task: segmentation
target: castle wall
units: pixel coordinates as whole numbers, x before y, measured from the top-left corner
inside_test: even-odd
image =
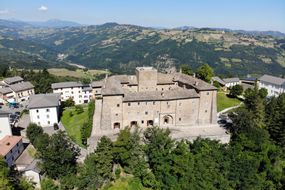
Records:
[[[216,106],[216,91],[200,91],[199,93],[200,97],[199,108],[198,123],[201,124],[209,124],[213,122],[212,116],[213,118],[216,113],[216,111],[213,111]]]

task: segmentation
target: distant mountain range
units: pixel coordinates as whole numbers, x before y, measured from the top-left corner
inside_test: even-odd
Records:
[[[181,64],[188,64],[193,70],[205,63],[213,67],[216,73],[221,75],[228,76],[269,73],[267,74],[281,75],[285,73],[285,41],[284,34],[278,32],[234,31],[226,29],[198,28],[185,26],[173,29],[166,29],[109,23],[100,25],[84,26],[64,21],[66,24],[58,24],[62,21],[53,21],[48,24],[38,24],[15,21],[0,20],[0,63],[23,68],[62,67],[66,67],[68,63],[76,63],[90,68],[103,69],[108,69],[114,73],[129,73],[133,72],[135,67],[140,66],[153,66],[161,70],[166,70],[174,67],[179,68]]]
[[[71,27],[77,27],[82,26],[81,24],[71,21],[66,21],[57,19],[53,19],[41,22],[39,21],[26,21],[28,22],[17,20],[6,20],[0,19],[0,25],[3,26],[19,28],[26,27],[37,27],[50,28],[54,28]]]

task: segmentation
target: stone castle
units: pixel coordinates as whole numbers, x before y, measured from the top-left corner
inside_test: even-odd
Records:
[[[217,89],[211,85],[197,78],[180,73],[163,74],[151,67],[138,67],[136,70],[136,75],[118,75],[107,77],[103,80],[94,82],[91,84],[93,92],[96,96],[96,109],[100,117],[96,121],[96,127],[103,131],[123,128],[127,126],[139,126],[143,128],[150,126],[171,127],[188,127],[195,126],[216,124],[217,112],[216,97]]]

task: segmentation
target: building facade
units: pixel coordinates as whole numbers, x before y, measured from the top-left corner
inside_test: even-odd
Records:
[[[112,76],[107,78],[101,82],[102,84],[93,85],[97,91],[97,97],[102,101],[100,127],[103,130],[111,130],[116,128],[120,128],[128,126],[137,126],[146,127],[155,125],[164,127],[171,126],[183,126],[187,127],[197,125],[206,125],[215,124],[217,111],[216,104],[216,94],[217,89],[211,85],[199,79],[180,73],[165,74],[157,72],[157,70],[151,67],[141,67],[136,69],[136,75],[131,76],[123,75]]]
[[[43,127],[47,127],[55,125],[53,124],[58,124],[59,120],[60,99],[60,95],[58,94],[37,94],[32,96],[31,95],[28,106],[29,111],[30,119],[31,122]]]
[[[225,84],[226,87],[229,88],[230,88],[236,85],[240,85],[241,83],[240,79],[238,78],[224,78],[223,80]]]
[[[268,97],[273,96],[278,96],[282,93],[285,93],[285,79],[269,75],[263,75],[263,76],[259,78],[258,83],[259,90],[260,88],[264,88],[267,89],[268,95]]]
[[[5,111],[0,110],[0,125],[1,123],[0,128],[0,140],[4,138],[4,137],[8,135],[9,136],[13,135],[12,134],[11,126],[9,120],[9,113],[7,112],[3,112]]]
[[[1,99],[6,101],[10,99],[14,99],[14,101],[18,103],[21,102],[28,100],[30,95],[32,95],[36,92],[34,92],[34,87],[30,82],[26,81],[24,81],[21,77],[17,76],[15,77],[6,78],[0,83],[4,84],[2,86],[2,88],[0,88],[0,97]]]
[[[0,140],[0,156],[1,154],[4,158],[4,159],[10,168],[11,167],[19,156],[20,156],[24,149],[24,147],[21,136],[5,136],[4,138]]]
[[[74,103],[77,105],[85,103],[87,103],[91,100],[93,96],[92,92],[92,88],[88,85],[84,85],[78,82],[63,82],[59,83],[53,83],[52,85],[53,93],[57,93],[61,95],[61,101],[65,101],[69,99],[69,98],[73,99]]]

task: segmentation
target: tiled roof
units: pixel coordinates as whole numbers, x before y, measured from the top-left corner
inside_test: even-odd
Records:
[[[199,91],[208,90],[217,90],[217,88],[204,81],[197,78],[195,78],[192,76],[187,75],[185,74],[179,73],[175,73],[174,76],[174,81],[178,81],[191,86]]]
[[[104,80],[99,80],[101,81],[94,81],[91,83],[91,87],[94,88],[102,87],[104,84]]]
[[[285,85],[285,79],[269,75],[263,75],[263,76],[259,78],[259,80],[265,82],[277,85]]]
[[[7,136],[9,135],[6,136],[2,139],[0,141],[0,155],[5,156],[6,156],[9,151],[14,147],[16,146],[16,144],[22,140],[22,137],[20,136]]]
[[[225,85],[225,82],[219,77],[212,77],[212,81],[216,81],[222,85]]]
[[[8,87],[2,87],[4,88],[0,88],[0,94],[6,95],[4,94],[6,94],[14,92]]]
[[[12,84],[23,81],[23,80],[24,79],[19,76],[14,76],[16,77],[5,78],[3,81],[7,84],[9,85]]]
[[[102,95],[120,95],[124,94],[124,92],[122,88],[121,84],[119,80],[117,80],[117,77],[110,77],[108,78],[107,79],[105,85],[102,89]]]
[[[123,101],[125,102],[134,101],[157,101],[181,99],[198,98],[200,97],[194,89],[188,89],[176,88],[171,90],[165,91],[159,91],[139,92],[132,92],[126,91],[125,96]]]
[[[76,82],[62,82],[58,83],[53,83],[52,85],[52,89],[65,88],[78,87],[82,87],[83,85],[82,83]]]
[[[233,78],[225,78],[222,80],[226,83],[238,82],[241,80],[239,78],[235,77]]]
[[[59,106],[60,96],[60,94],[37,94],[35,95],[31,95],[30,98],[28,106],[29,109],[40,108],[51,107],[55,107]]]
[[[15,92],[25,91],[26,90],[32,89],[35,87],[29,82],[21,82],[23,83],[18,83],[10,85],[9,87]]]

